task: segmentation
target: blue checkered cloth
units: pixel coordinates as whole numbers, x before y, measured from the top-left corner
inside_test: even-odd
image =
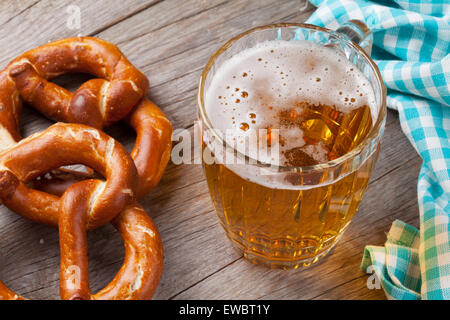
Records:
[[[375,1],[351,0],[309,0],[318,8],[309,19],[308,23],[335,29],[347,20],[358,19],[363,21],[373,30],[374,42],[372,57],[378,66],[388,89],[387,103],[388,107],[398,110],[402,129],[424,161],[418,179],[418,197],[420,213],[420,231],[398,220],[393,223],[384,247],[376,246],[366,246],[361,267],[365,272],[375,272],[376,278],[381,284],[388,298],[395,299],[450,299],[450,225],[449,221],[450,209],[450,34],[450,0],[427,1],[423,0],[381,0]]]

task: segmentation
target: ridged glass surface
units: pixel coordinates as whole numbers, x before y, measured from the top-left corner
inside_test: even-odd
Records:
[[[252,175],[255,169],[267,170],[267,166],[255,164],[240,171],[225,165],[220,160],[203,164],[213,204],[227,235],[248,260],[271,267],[287,269],[310,265],[331,250],[350,223],[359,206],[376,161],[386,118],[386,90],[376,66],[364,52],[349,41],[347,37],[335,32],[309,25],[293,24],[278,24],[253,29],[231,40],[217,51],[208,62],[199,80],[198,106],[203,154],[214,154],[215,146],[227,145],[221,133],[215,131],[207,112],[214,108],[205,106],[205,95],[217,71],[224,62],[246,49],[268,40],[284,40],[288,41],[305,40],[337,49],[369,80],[374,92],[377,108],[374,115],[367,106],[362,106],[348,113],[340,114],[332,105],[310,105],[300,114],[287,109],[281,116],[290,115],[284,121],[293,125],[299,125],[308,144],[326,146],[330,162],[319,164],[302,163],[305,158],[303,153],[293,149],[288,152],[287,157],[291,163],[287,167],[270,170],[281,184],[259,183]],[[245,162],[251,158],[236,151],[236,157]],[[290,187],[282,188],[285,181],[291,182]]]
[[[261,263],[270,267],[287,268],[292,268],[309,265],[331,249],[350,222],[358,208],[367,185],[376,159],[377,149],[373,155],[366,160],[359,169],[341,179],[334,184],[306,190],[289,190],[273,189],[245,180],[221,164],[203,164],[214,206],[222,224],[228,236],[247,257],[257,263]]]

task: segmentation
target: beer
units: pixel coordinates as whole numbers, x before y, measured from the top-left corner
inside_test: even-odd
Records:
[[[206,113],[212,127],[220,132],[227,132],[223,139],[229,145],[249,157],[249,147],[261,149],[263,145],[270,151],[276,150],[276,154],[256,153],[256,161],[277,168],[283,168],[282,172],[266,170],[248,163],[237,163],[239,154],[233,150],[220,151],[220,144],[204,131],[203,138],[203,154],[210,153],[216,158],[213,162],[204,161],[203,165],[213,203],[222,224],[228,236],[249,260],[272,267],[291,268],[310,265],[332,248],[350,222],[360,203],[376,160],[376,155],[369,157],[357,168],[352,168],[348,174],[340,176],[331,169],[307,175],[298,172],[302,168],[324,164],[340,158],[358,146],[368,135],[377,116],[377,105],[374,91],[370,82],[361,71],[333,46],[325,46],[308,41],[294,41],[270,40],[243,50],[226,60],[216,70],[205,92],[204,104]],[[324,177],[333,174],[339,177],[331,182]],[[233,161],[225,161],[230,153]],[[257,135],[256,139],[250,139],[250,135]]]

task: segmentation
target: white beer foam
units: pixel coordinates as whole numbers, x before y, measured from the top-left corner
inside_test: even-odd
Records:
[[[294,41],[274,40],[264,42],[243,51],[226,61],[219,67],[206,91],[205,100],[206,111],[213,127],[224,132],[231,129],[235,132],[227,135],[227,142],[231,145],[237,144],[237,150],[246,150],[244,144],[249,135],[261,129],[278,125],[278,111],[292,109],[296,102],[333,105],[340,111],[345,113],[366,104],[371,108],[372,119],[376,119],[378,111],[373,89],[368,79],[337,49],[320,45],[307,41]],[[226,164],[229,168],[244,178],[266,186],[286,188],[285,182],[275,183],[276,178],[255,172],[248,166]],[[285,141],[284,146],[278,146],[280,152],[305,145],[302,129],[296,127],[279,129]],[[318,146],[309,146],[303,149],[319,162],[326,162],[325,151]],[[284,159],[275,159],[263,152],[258,157],[259,161],[274,164],[282,164]]]

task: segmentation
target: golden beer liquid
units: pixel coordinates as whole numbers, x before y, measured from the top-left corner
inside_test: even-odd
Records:
[[[338,240],[356,212],[368,183],[370,175],[376,160],[377,153],[370,157],[359,169],[331,184],[304,190],[270,188],[242,178],[222,164],[218,163],[209,164],[203,163],[210,192],[214,206],[227,235],[237,246],[248,260],[271,267],[286,269],[309,265],[328,252]],[[323,143],[326,147],[330,161],[350,151],[364,139],[372,127],[371,113],[369,106],[361,106],[345,114],[328,105],[307,105],[300,114],[287,109],[280,113],[280,122],[289,125],[297,125],[303,129],[305,141],[309,144]],[[288,158],[292,166],[299,166],[317,164],[314,160],[300,150],[294,150]],[[208,143],[203,141],[203,152]]]

